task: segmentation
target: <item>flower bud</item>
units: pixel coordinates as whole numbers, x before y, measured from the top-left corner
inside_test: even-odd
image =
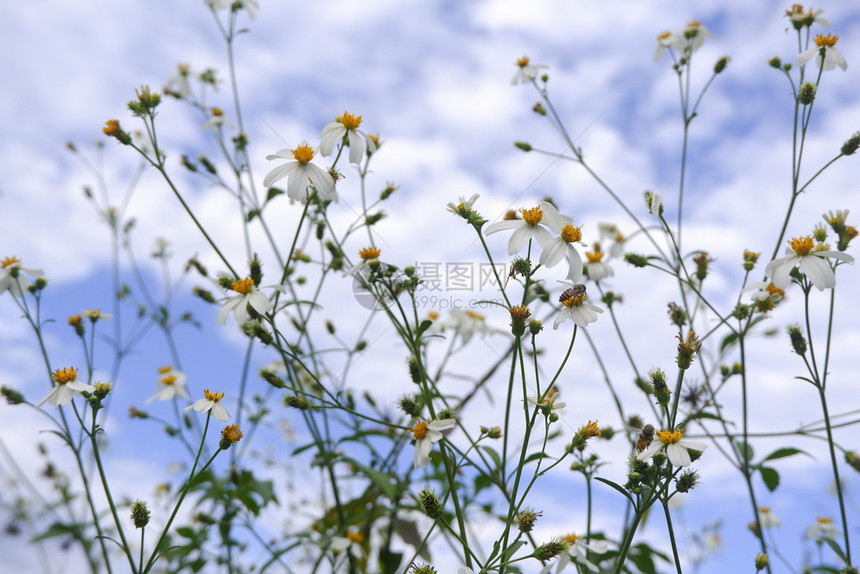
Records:
[[[789,336],[793,351],[797,354],[801,356],[805,355],[807,348],[807,343],[802,331],[798,325],[792,325],[787,328],[787,332]]]
[[[633,266],[641,268],[648,266],[648,260],[645,256],[632,253],[626,253],[624,256],[624,261]]]
[[[146,526],[150,519],[150,512],[145,502],[141,501],[136,501],[132,504],[131,511],[131,518],[135,527],[138,528],[142,528]]]
[[[841,153],[846,156],[854,154],[860,146],[860,132],[858,132],[853,135],[847,140],[846,140],[841,148]]]
[[[530,532],[533,528],[537,520],[542,514],[542,512],[537,512],[531,509],[527,509],[518,513],[517,520],[519,530],[524,533]]]
[[[727,56],[722,56],[724,57],[719,58],[715,64],[714,69],[714,74],[719,74],[723,72],[727,66],[731,59]]]
[[[532,556],[541,561],[549,560],[567,550],[567,544],[558,539],[542,545],[535,549]]]
[[[798,101],[803,105],[810,105],[814,101],[817,89],[815,84],[811,82],[807,82],[802,84],[799,90],[798,95]]]
[[[769,566],[769,559],[768,555],[763,553],[759,553],[755,559],[755,566],[757,572],[763,570]]]
[[[767,61],[769,66],[776,69],[780,69],[782,65],[782,60],[778,57],[774,57]]]
[[[427,516],[435,520],[436,519],[441,518],[444,512],[444,508],[435,492],[425,488],[418,493],[418,505],[422,512]]]
[[[531,145],[529,143],[525,142],[518,141],[514,143],[515,147],[525,152],[529,152],[533,149]]]
[[[525,333],[526,327],[526,320],[531,314],[527,306],[514,306],[509,309],[511,320],[511,325],[513,336],[520,337]]]
[[[687,324],[688,316],[686,311],[673,302],[668,303],[668,312],[671,323],[680,328]]]
[[[6,400],[8,404],[12,405],[16,405],[21,403],[25,400],[22,394],[12,388],[5,386],[0,387],[0,393]]]
[[[534,336],[536,335],[543,329],[541,320],[533,319],[529,323],[529,332]]]

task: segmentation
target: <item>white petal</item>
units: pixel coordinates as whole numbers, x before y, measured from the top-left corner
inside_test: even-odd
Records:
[[[489,225],[484,228],[484,234],[488,235],[504,230],[515,229],[519,227],[525,223],[520,220],[503,220]]]
[[[833,288],[835,285],[835,275],[828,262],[820,257],[810,256],[800,257],[799,266],[800,271],[805,274],[810,281],[821,291],[827,288]]]
[[[228,315],[238,304],[242,302],[242,296],[236,296],[227,300],[223,305],[219,312],[218,319],[218,323],[221,325],[225,324]]]
[[[333,199],[334,195],[335,182],[327,171],[313,164],[308,164],[306,173],[316,189],[321,199],[326,200]]]
[[[280,150],[274,154],[268,155],[266,157],[267,160],[280,159],[278,158],[294,160],[294,156],[291,149],[285,148]]]
[[[569,266],[567,279],[575,283],[579,281],[583,274],[583,261],[577,250],[571,245],[567,245],[567,249],[566,253]],[[598,279],[592,279],[598,282]]]
[[[561,261],[565,254],[566,242],[559,237],[550,241],[547,245],[543,246],[543,250],[540,257],[540,263],[545,266],[551,268]]]
[[[661,449],[663,445],[660,441],[654,441],[650,446],[638,454],[636,458],[641,461],[645,461],[649,459]]]
[[[429,462],[429,456],[432,446],[430,442],[424,439],[416,440],[414,456],[414,465],[417,467],[426,467]]]
[[[219,421],[223,422],[227,421],[230,417],[229,413],[223,405],[219,402],[214,402],[211,408],[211,412],[213,417]]]
[[[450,429],[456,427],[456,420],[452,419],[444,419],[440,420],[433,420],[427,424],[428,429],[435,431],[441,431]]]
[[[573,219],[569,216],[561,215],[555,207],[555,206],[548,202],[542,201],[540,203],[540,207],[543,213],[543,217],[541,223],[546,225],[556,233],[561,234],[562,229],[564,226],[572,223]]]
[[[332,154],[334,147],[341,141],[347,130],[340,122],[331,122],[324,127],[320,137],[320,144],[319,149],[322,156],[326,157]]]
[[[277,167],[270,171],[265,177],[263,181],[263,186],[267,188],[272,186],[276,182],[290,175],[297,165],[297,162],[292,161]]]
[[[675,466],[685,467],[691,464],[690,456],[686,448],[676,443],[667,445],[666,450],[667,455],[671,464]]]
[[[570,317],[570,309],[566,307],[563,307],[560,312],[555,321],[553,325],[554,330],[558,328],[561,323],[562,323]]]
[[[350,146],[349,158],[350,164],[359,165],[364,158],[366,153],[365,139],[360,136],[355,132],[349,135],[349,148]]]
[[[533,227],[521,221],[521,225],[515,229],[508,243],[508,255],[514,255],[519,252],[533,235]]]

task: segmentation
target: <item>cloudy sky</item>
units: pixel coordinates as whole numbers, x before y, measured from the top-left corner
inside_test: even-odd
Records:
[[[655,36],[699,19],[714,35],[697,54],[692,83],[695,94],[719,56],[731,56],[730,66],[712,86],[692,126],[687,185],[685,241],[690,249],[707,249],[716,260],[706,293],[728,309],[741,283],[740,254],[745,249],[771,254],[790,190],[792,104],[787,80],[765,63],[775,55],[791,63],[799,51],[780,2],[604,1],[355,1],[298,2],[262,0],[259,14],[236,43],[239,90],[257,186],[272,165],[264,156],[305,140],[314,143],[324,125],[346,110],[363,116],[363,127],[384,140],[368,184],[377,191],[391,181],[399,186],[377,231],[386,259],[401,265],[479,261],[480,251],[469,229],[444,210],[447,202],[479,192],[478,210],[490,220],[549,195],[583,227],[586,243],[598,239],[597,223],[612,222],[631,233],[635,225],[581,168],[548,156],[517,151],[511,143],[519,139],[558,153],[566,146],[548,124],[530,110],[538,98],[530,87],[510,85],[517,59],[525,55],[548,68],[553,103],[591,165],[643,221],[650,221],[640,196],[646,188],[676,197],[681,132],[676,81],[668,59],[654,63]],[[51,285],[46,311],[59,323],[46,329],[58,365],[78,361],[63,318],[84,308],[108,307],[109,230],[80,190],[98,180],[64,145],[73,141],[103,175],[111,204],[119,204],[136,172],[136,159],[100,133],[106,119],[117,118],[133,129],[125,104],[142,83],[160,90],[179,63],[226,72],[225,50],[203,0],[95,0],[85,3],[34,0],[0,5],[0,241],[0,257],[14,256],[45,271]],[[860,5],[832,0],[821,3],[849,68],[824,73],[804,157],[806,178],[837,153],[843,141],[860,128]],[[180,155],[216,154],[210,134],[199,128],[206,118],[169,99],[162,107],[163,144],[195,210],[234,262],[245,258],[233,200],[181,172]],[[756,547],[745,526],[749,520],[740,481],[716,455],[703,463],[702,497],[681,510],[681,524],[692,533],[722,518],[725,546],[701,572],[719,572],[730,566],[748,567]],[[160,179],[146,171],[128,202],[128,213],[136,218],[135,246],[154,284],[159,272],[146,258],[158,236],[172,241],[174,273],[195,253],[214,270],[219,265]],[[625,294],[624,327],[644,367],[672,367],[672,336],[664,317],[665,305],[675,297],[672,284],[619,265],[612,288]],[[753,426],[758,430],[787,430],[818,419],[815,394],[783,369],[788,342],[780,338],[755,342],[761,355],[753,397]],[[169,361],[163,343],[150,342],[123,369],[126,386],[112,415],[115,470],[130,496],[145,497],[162,478],[141,478],[163,461],[130,457],[121,446],[141,431],[123,418],[124,411],[152,394],[153,368]],[[799,544],[803,528],[820,515],[835,515],[835,500],[827,494],[826,459],[819,457],[812,473],[808,461],[785,461],[786,486],[763,502],[782,512],[781,548],[796,566],[811,546]],[[843,413],[860,408],[850,373],[860,370],[858,312],[848,294],[856,291],[857,269],[843,267],[837,301],[842,305],[836,324],[830,401]],[[18,386],[33,400],[47,391],[33,338],[8,297],[0,298],[0,382]],[[828,209],[860,211],[856,157],[841,160],[800,197],[787,234],[805,235]],[[228,328],[215,332],[215,310],[198,306],[193,309],[209,335],[182,341],[193,389],[242,361],[242,337]],[[564,421],[574,428],[591,417],[618,426],[598,372],[584,344],[572,365]],[[3,441],[29,472],[39,468],[33,446],[47,419],[0,405]],[[376,393],[403,394],[399,381],[386,379],[386,358],[371,353],[356,366],[356,377],[377,381]],[[327,315],[348,335],[357,334],[361,309],[347,293],[335,291]],[[800,318],[799,296],[775,313],[770,326],[779,331]],[[348,221],[356,187],[354,174],[347,171],[339,217]],[[505,337],[494,334],[474,343],[476,357],[487,357]],[[613,353],[611,325],[598,322],[589,331]],[[206,103],[231,110],[229,91],[224,84]],[[297,212],[284,202],[274,212],[287,228]],[[506,238],[499,235],[489,241],[499,259],[505,256]],[[554,515],[552,525],[568,531],[582,526]],[[549,491],[536,494],[535,506],[555,504]],[[726,497],[743,510],[714,512]],[[645,534],[665,544],[655,520]],[[613,525],[611,509],[598,515],[599,524]],[[845,468],[850,494],[857,495],[857,482]],[[624,467],[620,461],[606,472],[619,479]],[[447,302],[477,295],[445,292]],[[176,295],[188,306],[188,281]],[[630,404],[646,413],[647,406],[637,395]],[[666,199],[670,221],[676,216],[674,200]],[[630,379],[624,363],[618,365],[620,380]],[[571,501],[571,515],[581,517],[582,507]],[[856,440],[847,434],[844,446],[856,449]],[[272,360],[260,353],[256,365]],[[493,404],[481,416],[492,418]]]

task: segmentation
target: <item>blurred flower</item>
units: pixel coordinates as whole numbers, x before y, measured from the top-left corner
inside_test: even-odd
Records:
[[[27,290],[30,285],[30,283],[24,274],[28,275],[34,278],[38,278],[42,277],[43,273],[40,269],[25,268],[20,266],[20,260],[13,256],[0,260],[0,294],[6,291],[10,291],[14,297],[21,297],[23,292]]]
[[[466,344],[476,332],[485,335],[489,333],[490,329],[484,316],[476,312],[469,310],[451,309],[446,327],[455,329],[460,335],[463,344]]]
[[[360,261],[355,265],[343,273],[343,276],[353,276],[360,271],[364,270],[372,261],[378,261],[380,250],[374,247],[368,247],[360,250],[359,253]]]
[[[271,305],[269,299],[258,290],[254,284],[253,279],[246,278],[241,280],[233,282],[231,289],[239,294],[238,295],[228,298],[223,305],[218,316],[218,323],[222,325],[226,322],[227,315],[232,311],[234,318],[239,325],[243,324],[248,318],[247,306],[249,305],[258,313],[263,315],[270,311]]]
[[[795,28],[799,30],[804,27],[811,27],[812,23],[817,23],[825,28],[830,24],[828,20],[819,16],[825,11],[822,9],[814,10],[810,9],[805,12],[802,4],[793,4],[790,9],[786,10],[785,16],[789,18]]]
[[[479,197],[479,194],[474,194],[467,200],[462,196],[458,196],[458,203],[449,202],[446,207],[448,211],[461,216],[467,218],[472,209],[472,207]]]
[[[688,466],[692,463],[689,450],[701,452],[707,448],[706,444],[693,441],[687,441],[682,439],[684,433],[682,429],[678,429],[674,431],[663,430],[655,434],[658,440],[646,449],[639,453],[636,458],[641,461],[647,461],[655,454],[665,447],[666,453],[672,465],[684,467]]]
[[[410,432],[412,432],[415,439],[414,464],[417,467],[426,467],[429,463],[429,454],[432,448],[432,444],[437,442],[443,438],[443,431],[448,430],[457,425],[455,419],[445,419],[443,420],[433,420],[429,422],[419,421]]]
[[[821,291],[835,286],[835,274],[826,258],[832,258],[850,263],[854,263],[854,257],[838,251],[827,250],[814,252],[815,246],[812,236],[805,236],[789,240],[790,247],[786,249],[787,256],[771,261],[765,269],[765,275],[771,277],[774,286],[779,289],[786,289],[791,271],[796,267]]]
[[[189,64],[178,64],[175,72],[169,76],[167,82],[169,90],[174,93],[170,95],[177,95],[182,98],[187,98],[191,96],[191,88],[189,78],[191,74]]]
[[[76,379],[77,375],[77,369],[73,368],[63,368],[55,371],[51,377],[56,384],[46,396],[36,404],[37,409],[46,403],[56,406],[61,406],[70,403],[74,395],[79,395],[83,392],[93,393],[96,389],[95,387]]]
[[[607,551],[609,546],[608,542],[604,540],[594,540],[587,544],[584,539],[574,534],[570,534],[562,538],[563,542],[568,543],[567,552],[561,554],[559,558],[556,573],[560,572],[572,562],[585,567],[594,572],[598,572],[599,568],[587,559],[588,552],[591,551],[599,554]]]
[[[570,224],[558,225],[566,216],[546,217],[546,225],[559,236],[546,242],[542,245],[542,252],[540,258],[540,263],[549,268],[553,267],[565,257],[568,262],[568,273],[566,279],[577,284],[581,278],[583,271],[583,261],[574,244],[581,243],[582,236],[581,227],[577,227]]]
[[[291,201],[300,201],[305,204],[310,196],[308,189],[309,184],[315,188],[319,197],[323,201],[336,199],[335,184],[334,180],[328,172],[310,162],[316,153],[306,142],[302,142],[299,146],[293,149],[283,149],[274,154],[266,156],[268,160],[280,158],[292,160],[271,170],[264,179],[263,185],[268,188],[281,179],[288,178],[287,195]]]
[[[206,389],[204,391],[204,398],[198,400],[193,404],[183,409],[186,411],[193,410],[202,413],[210,413],[219,421],[224,422],[228,420],[230,416],[227,410],[220,402],[225,393],[213,393]]]
[[[709,30],[698,21],[691,21],[681,33],[684,43],[683,50],[689,53],[695,52],[703,45],[706,38],[713,38],[713,37]]]
[[[540,409],[545,416],[549,416],[553,410],[558,410],[563,408],[567,405],[563,402],[556,402],[560,394],[556,389],[552,388],[540,399],[535,396],[531,396],[527,397],[527,401]]]
[[[368,135],[357,128],[361,125],[362,116],[355,116],[345,111],[342,116],[337,117],[335,121],[328,124],[324,127],[320,138],[320,154],[325,157],[331,155],[335,146],[346,138],[346,145],[350,147],[349,160],[352,164],[360,164],[368,150],[372,153],[376,151],[376,145]]]
[[[683,50],[685,43],[683,36],[666,31],[657,36],[658,45],[655,51],[654,61],[658,62],[664,57],[667,47],[678,51]]]
[[[833,524],[831,519],[824,517],[816,517],[816,523],[810,526],[805,529],[805,537],[808,539],[818,539],[823,538],[836,539],[840,534]]]
[[[516,73],[511,82],[511,85],[516,85],[520,83],[529,83],[538,77],[539,71],[542,68],[548,68],[548,66],[531,64],[529,58],[524,56],[516,61],[516,64],[519,68]]]
[[[163,401],[168,401],[177,398],[182,398],[189,399],[190,397],[186,389],[186,385],[187,377],[182,371],[176,370],[171,366],[167,366],[157,369],[160,375],[155,394],[144,402],[148,404],[156,400]]]
[[[208,129],[217,130],[226,125],[229,128],[235,128],[234,124],[225,118],[222,108],[214,107],[211,110],[211,115],[201,128],[205,130]]]
[[[781,526],[779,518],[773,513],[769,507],[760,507],[758,510],[759,519],[762,529],[768,529]]]
[[[799,54],[794,64],[795,67],[806,64],[811,59],[815,58],[816,64],[825,71],[833,70],[837,66],[847,71],[847,62],[840,52],[834,47],[838,40],[838,35],[828,34],[830,35],[818,35],[815,39],[815,46],[804,51]]]
[[[361,558],[363,554],[363,549],[361,545],[364,540],[364,536],[359,533],[351,531],[347,531],[346,536],[342,537],[333,537],[332,542],[330,547],[332,551],[338,553],[346,550],[352,557],[357,559]]]
[[[586,252],[587,263],[585,265],[585,272],[589,279],[595,282],[598,282],[606,278],[614,275],[614,270],[606,263],[602,261],[605,254],[601,249],[600,243],[596,242],[593,247],[593,252]],[[621,245],[619,242],[615,245]]]

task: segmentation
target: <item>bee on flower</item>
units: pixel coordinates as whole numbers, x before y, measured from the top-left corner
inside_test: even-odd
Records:
[[[565,320],[570,319],[577,325],[583,327],[597,320],[597,314],[604,311],[599,307],[586,303],[586,295],[584,286],[580,285],[567,284],[569,288],[564,291],[559,298],[562,308],[553,325],[553,329],[557,329]]]

